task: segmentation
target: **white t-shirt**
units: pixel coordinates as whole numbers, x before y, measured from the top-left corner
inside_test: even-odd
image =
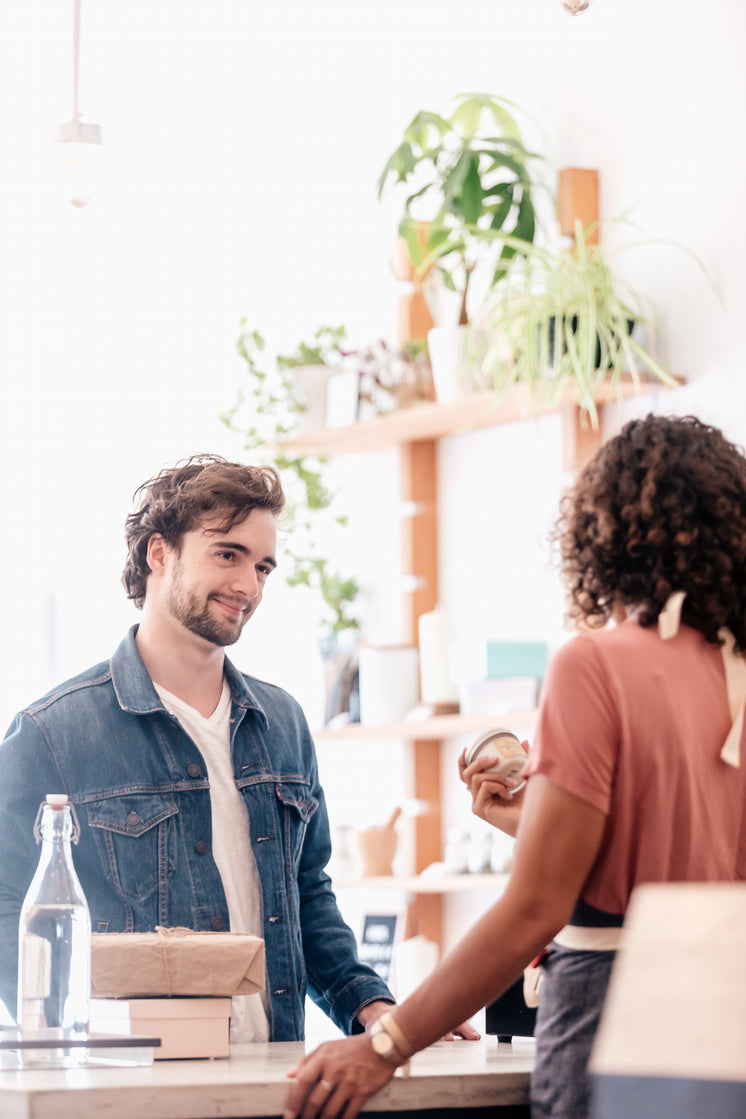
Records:
[[[257,869],[250,841],[248,816],[245,803],[234,781],[230,744],[231,692],[225,680],[220,700],[213,714],[206,717],[154,682],[154,686],[166,709],[175,716],[198,748],[205,763],[209,782],[212,820],[212,853],[221,877],[227,901],[231,931],[263,937],[262,900]],[[230,1036],[231,1043],[239,1044],[269,1040],[268,1020],[262,996],[258,994],[233,997]]]

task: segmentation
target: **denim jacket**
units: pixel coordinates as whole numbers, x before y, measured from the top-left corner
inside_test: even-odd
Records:
[[[211,851],[210,787],[200,751],[159,699],[135,643],[135,626],[110,659],[60,686],[17,716],[0,748],[0,838],[0,995],[11,1013],[15,1012],[18,922],[22,901],[39,858],[32,832],[37,810],[46,793],[67,793],[77,813],[81,834],[72,856],[90,907],[93,932],[144,932],[160,926],[183,926],[198,930],[228,929],[226,896]],[[354,936],[342,918],[324,868],[330,855],[329,825],[312,739],[298,703],[282,689],[239,673],[226,658],[225,673],[232,694],[231,741],[235,783],[244,797],[262,892],[270,1040],[302,1040],[306,991],[344,1033],[356,1031],[358,1010],[375,999],[394,1000],[380,976],[358,960]]]

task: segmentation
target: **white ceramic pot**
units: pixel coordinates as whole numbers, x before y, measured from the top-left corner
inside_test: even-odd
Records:
[[[312,431],[324,427],[326,418],[326,399],[327,381],[333,370],[325,365],[298,366],[294,372],[307,406],[307,410],[298,418],[297,431]]]
[[[437,402],[448,402],[476,392],[476,381],[470,366],[471,339],[470,328],[464,325],[434,326],[428,333],[428,348],[430,356],[435,393]]]
[[[419,657],[417,648],[401,646],[364,646],[359,653],[360,722],[366,724],[373,724],[403,719],[418,702],[419,692]]]

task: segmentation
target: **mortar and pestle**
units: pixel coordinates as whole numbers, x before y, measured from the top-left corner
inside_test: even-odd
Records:
[[[359,858],[362,865],[362,874],[366,876],[392,875],[392,862],[396,852],[398,837],[395,826],[402,810],[397,806],[392,812],[386,824],[382,826],[373,826],[356,831],[355,836]]]

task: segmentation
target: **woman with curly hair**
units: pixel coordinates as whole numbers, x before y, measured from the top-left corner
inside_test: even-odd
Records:
[[[517,836],[514,868],[503,895],[406,1001],[381,1018],[371,1034],[330,1043],[310,1054],[297,1066],[285,1116],[343,1114],[350,1119],[402,1062],[502,993],[535,957],[542,954],[542,983],[536,1030],[537,1053],[531,1088],[531,1119],[585,1119],[591,1108],[587,1065],[632,889],[645,882],[746,881],[746,747],[741,746],[746,686],[746,457],[719,432],[694,418],[649,416],[629,423],[594,456],[563,501],[555,534],[572,618],[581,630],[553,656],[543,687],[537,729],[527,768],[528,787],[514,796],[488,772],[489,757],[460,767],[477,815]]]

